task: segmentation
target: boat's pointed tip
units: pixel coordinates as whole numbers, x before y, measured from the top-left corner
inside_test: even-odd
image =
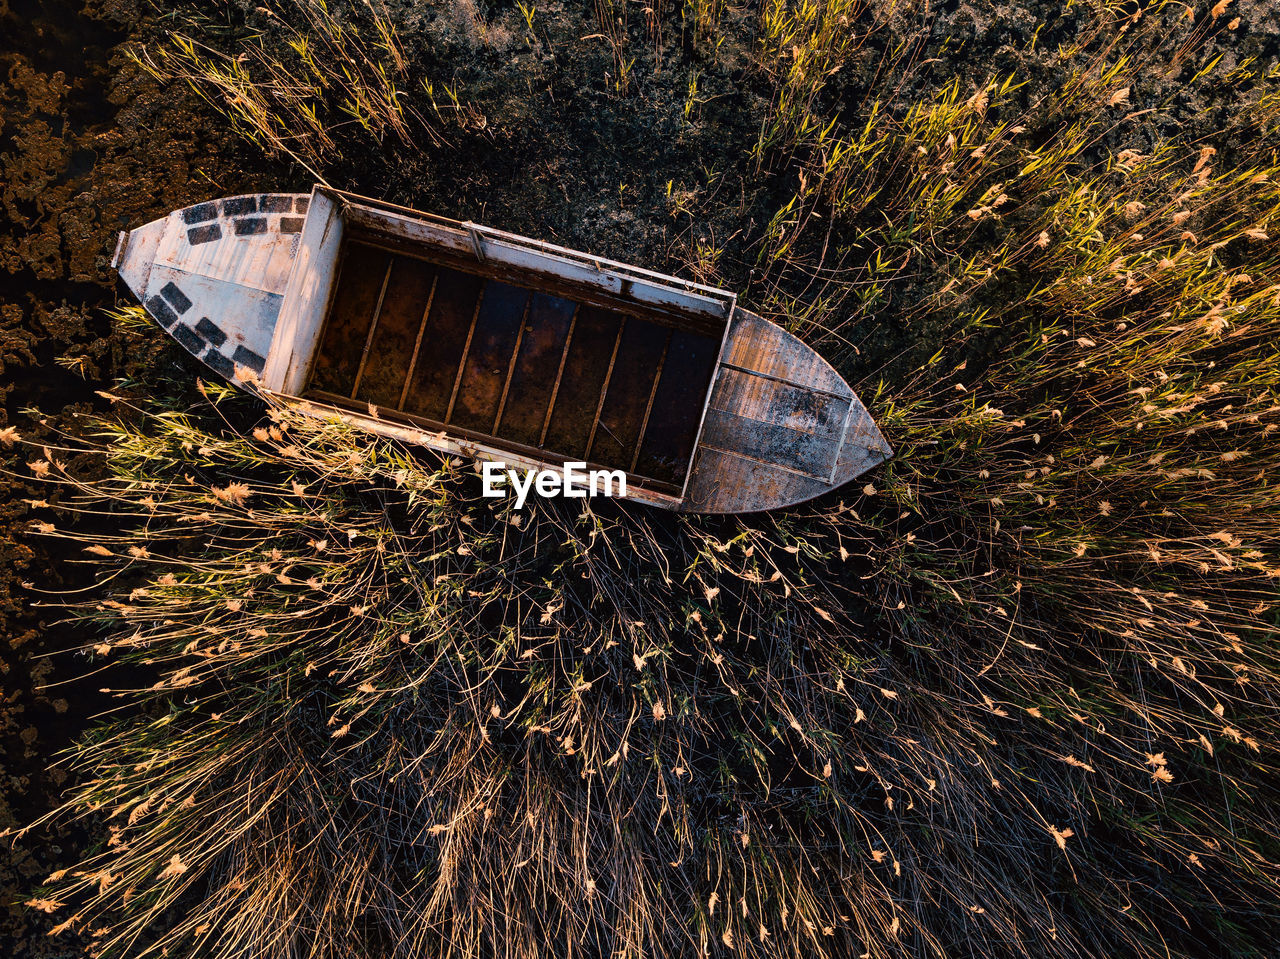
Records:
[[[868,412],[864,409],[848,429],[838,457],[831,488],[840,487],[892,458],[894,450]]]
[[[127,232],[121,230],[113,258],[112,265],[126,285],[140,298],[144,298],[148,279],[167,223],[167,216]]]

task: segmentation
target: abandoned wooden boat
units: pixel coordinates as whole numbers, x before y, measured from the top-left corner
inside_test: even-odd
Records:
[[[734,294],[470,223],[461,223],[318,186],[309,194],[259,194],[199,203],[121,235],[112,265],[158,323],[213,370],[232,381],[325,417],[337,415],[374,433],[519,469],[558,468],[571,461],[625,473],[627,498],[687,512],[737,513],[787,506],[836,488],[888,458],[892,451],[861,402],[829,364],[788,332],[737,305]]]

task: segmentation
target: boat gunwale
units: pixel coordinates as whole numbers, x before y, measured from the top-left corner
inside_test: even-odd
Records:
[[[442,246],[428,245],[423,241],[384,232],[363,223],[346,222],[344,241],[351,240],[389,253],[456,270],[486,279],[509,283],[574,301],[583,305],[601,308],[694,334],[720,339],[728,335],[732,322],[713,315],[686,313],[617,296],[551,273],[509,266],[489,260],[481,261],[470,252],[463,253]]]
[[[725,323],[731,322],[738,295],[733,291],[666,274],[533,238],[468,221],[460,221],[387,201],[367,197],[330,187],[317,185],[314,192],[331,193],[346,203],[375,210],[382,209],[410,215],[406,218],[435,223],[471,238],[478,234],[573,262],[591,265],[601,272],[606,268],[624,278],[629,274],[646,281],[656,281],[659,285],[720,304]],[[477,260],[483,263],[483,258],[478,255]]]

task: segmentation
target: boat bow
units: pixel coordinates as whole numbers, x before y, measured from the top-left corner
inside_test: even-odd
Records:
[[[682,508],[683,512],[736,513],[771,509],[799,503],[846,483],[892,456],[892,450],[861,401],[833,368],[798,338],[752,312],[737,307],[713,383]]]

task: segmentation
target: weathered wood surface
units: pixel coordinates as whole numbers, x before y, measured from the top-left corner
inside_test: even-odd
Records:
[[[268,360],[263,379],[263,388],[285,396],[294,396],[301,392],[311,371],[310,362],[336,278],[336,262],[344,237],[344,229],[339,206],[328,193],[317,189],[311,194],[304,226],[298,240],[297,251],[284,293],[282,307],[269,349]]]
[[[863,405],[830,365],[799,339],[755,314],[737,308],[704,422],[682,510],[693,512],[737,513],[771,509],[804,501],[843,484],[890,457],[893,452]]]
[[[377,407],[379,418],[419,422],[433,432],[445,431],[528,447],[549,464],[577,461],[629,473],[633,481],[669,496],[679,496],[694,451],[698,420],[713,379],[726,323],[717,337],[676,329],[661,321],[574,301],[535,289],[538,278],[525,277],[521,286],[394,252],[361,236],[349,238],[339,256],[328,311],[309,364],[311,374],[301,394],[358,410]],[[654,408],[660,411],[656,429],[648,430]]]
[[[338,416],[369,431],[453,453],[530,469],[578,459],[629,473],[629,499],[688,512],[739,513],[791,505],[838,487],[893,455],[869,414],[837,372],[803,342],[736,304],[733,294],[471,224],[462,224],[318,187],[310,195],[270,194],[228,198],[180,210],[122,237],[115,261],[121,275],[156,319],[193,353],[234,382],[254,385],[317,416]]]
[[[652,318],[663,316],[685,327],[721,332],[736,303],[736,296],[729,292],[471,223],[463,224],[349,194],[328,191],[346,202],[343,219],[352,231],[367,231],[408,251],[427,250],[453,258],[454,264],[465,268],[481,265],[489,277],[519,284],[534,275],[542,278],[541,288],[584,302],[601,304],[613,309],[634,309]]]

